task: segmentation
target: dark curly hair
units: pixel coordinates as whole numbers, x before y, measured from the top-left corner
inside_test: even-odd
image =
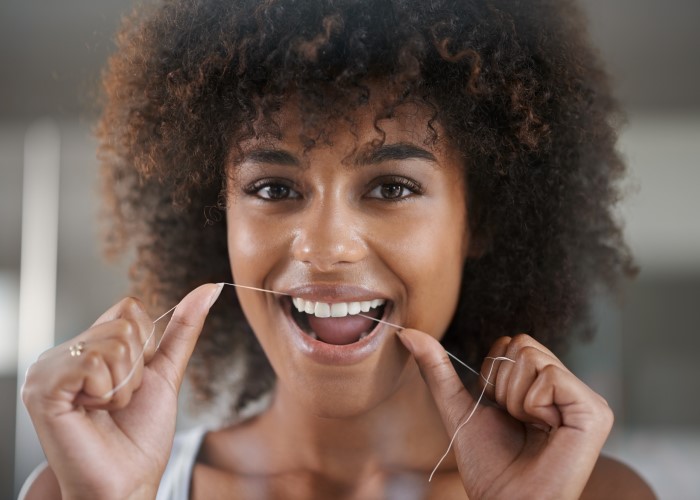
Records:
[[[329,114],[340,118],[369,101],[370,83],[379,81],[390,97],[375,119],[390,117],[399,103],[417,100],[432,110],[431,133],[437,141],[435,122],[463,156],[469,194],[469,224],[474,234],[487,244],[483,256],[465,263],[458,310],[442,341],[447,349],[476,364],[496,337],[525,331],[552,349],[560,349],[574,331],[591,332],[588,302],[598,283],[613,288],[622,276],[635,274],[635,267],[613,212],[625,167],[615,147],[620,114],[599,59],[589,43],[580,11],[568,0],[172,0],[138,10],[125,20],[104,77],[104,109],[97,129],[109,225],[108,249],[115,253],[136,246],[132,275],[136,290],[153,308],[167,309],[200,282],[231,281],[223,210],[226,162],[244,139],[256,135],[253,123],[274,123],[275,112],[290,94],[298,95],[305,126],[301,134],[309,148],[324,138],[323,125]],[[271,389],[275,376],[237,304],[235,293],[230,289],[213,309],[189,368],[197,396],[208,401],[223,390],[233,394],[233,413]],[[238,367],[233,385],[227,371],[233,363]]]

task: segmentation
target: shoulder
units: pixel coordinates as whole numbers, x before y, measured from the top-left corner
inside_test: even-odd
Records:
[[[640,475],[627,465],[613,458],[601,455],[597,462],[581,498],[586,499],[592,499],[613,498],[621,500],[629,499],[640,500],[655,499],[657,498],[653,491]]]

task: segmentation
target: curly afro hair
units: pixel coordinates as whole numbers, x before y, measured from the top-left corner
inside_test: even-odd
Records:
[[[369,101],[370,82],[381,82],[391,97],[375,119],[391,116],[396,106],[409,99],[424,103],[433,113],[429,128],[436,122],[465,160],[471,230],[488,243],[484,255],[465,264],[458,310],[442,341],[445,347],[469,362],[478,362],[496,337],[525,331],[550,348],[561,350],[573,332],[590,333],[589,299],[599,283],[613,289],[620,278],[637,271],[613,211],[625,167],[615,148],[620,114],[598,56],[590,46],[580,11],[568,0],[171,0],[139,9],[125,20],[104,76],[104,108],[97,128],[109,225],[108,252],[137,248],[131,272],[135,290],[152,308],[166,309],[201,282],[231,281],[223,209],[227,159],[243,140],[257,133],[252,125],[261,119],[274,121],[275,111],[292,92],[300,98],[309,148],[323,136],[318,127],[330,113],[341,117]],[[196,395],[208,402],[221,393],[229,394],[231,416],[274,386],[274,374],[244,318],[231,288],[211,313],[189,369]]]

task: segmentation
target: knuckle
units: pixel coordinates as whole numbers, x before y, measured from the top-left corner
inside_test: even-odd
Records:
[[[548,364],[539,370],[539,376],[545,381],[543,382],[552,383],[559,377],[560,377],[563,372],[559,367],[553,364]]]
[[[532,337],[524,333],[520,333],[514,336],[513,336],[510,343],[510,347],[515,350],[519,351],[525,348],[533,346],[533,341]]]
[[[122,299],[119,304],[119,309],[126,313],[134,314],[138,314],[145,313],[145,308],[141,300],[133,296],[129,296]]]
[[[499,352],[503,352],[507,347],[511,343],[512,339],[510,336],[504,336],[497,338],[492,345],[491,351],[492,353]]]
[[[130,319],[122,318],[114,320],[114,326],[115,340],[120,340],[130,345],[140,345],[142,341],[141,331],[138,323]]]
[[[598,409],[596,412],[597,417],[602,426],[605,426],[611,428],[613,424],[615,419],[613,410],[611,408],[603,398],[599,396],[598,402],[599,402]]]
[[[42,386],[40,378],[37,374],[37,364],[33,363],[29,368],[24,382],[21,388],[21,399],[26,407],[30,406],[31,402],[35,400],[39,389]]]
[[[131,338],[137,335],[137,327],[133,321],[129,319],[125,318],[120,318],[113,321],[114,330],[117,335],[121,337]]]
[[[523,401],[523,409],[525,413],[530,414],[535,413],[538,409],[538,405],[534,393],[528,392]]]
[[[612,410],[608,402],[604,397],[597,393],[595,393],[598,398],[599,401],[602,406],[606,407],[612,411]]]
[[[615,418],[614,413],[610,407],[606,405],[606,406],[602,412],[603,418],[604,418],[604,422],[608,425],[608,428],[612,428]]]
[[[100,366],[102,362],[102,358],[100,354],[95,351],[90,350],[84,354],[82,363],[84,367],[88,370],[95,370]]]
[[[25,381],[21,388],[20,394],[22,402],[26,407],[30,406],[33,399],[33,391],[31,386]]]
[[[44,351],[38,356],[37,361],[41,361],[48,358],[49,356],[55,352],[55,346],[54,348],[48,349]]]
[[[541,359],[543,354],[542,351],[531,345],[525,345],[518,351],[515,357],[516,362],[524,363],[529,364],[535,364]]]
[[[131,350],[129,341],[125,338],[120,336],[112,339],[109,345],[109,353],[115,356],[119,359],[128,358]]]
[[[121,357],[129,357],[131,349],[130,344],[126,339],[117,339],[116,344],[116,350],[117,354]]]

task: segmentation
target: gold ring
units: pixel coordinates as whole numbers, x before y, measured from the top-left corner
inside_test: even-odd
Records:
[[[81,341],[76,344],[70,345],[69,348],[70,353],[71,357],[81,356],[84,350],[85,346],[85,342]]]

